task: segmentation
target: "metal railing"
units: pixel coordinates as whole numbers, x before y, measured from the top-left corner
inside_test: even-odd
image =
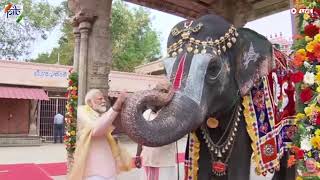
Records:
[[[40,136],[47,142],[53,142],[54,134],[54,115],[59,112],[63,115],[65,115],[67,99],[63,97],[51,97],[50,96],[49,101],[41,101],[40,104],[39,108],[40,120]]]

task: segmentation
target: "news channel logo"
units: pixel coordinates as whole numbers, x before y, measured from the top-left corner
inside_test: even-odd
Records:
[[[305,13],[309,14],[313,14],[314,12],[314,10],[309,8],[301,8],[299,9],[295,8],[291,8],[290,10],[291,14],[295,14],[293,15],[298,14],[305,14]]]
[[[4,5],[4,6],[5,7],[1,6],[3,10],[2,13],[3,11],[2,19],[3,19],[10,22],[14,21],[18,23],[20,23],[22,21],[23,17],[23,5],[16,4],[12,3],[8,3]]]

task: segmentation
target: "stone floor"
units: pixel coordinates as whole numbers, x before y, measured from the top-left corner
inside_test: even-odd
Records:
[[[66,162],[66,152],[63,144],[43,144],[42,146],[34,147],[0,147],[0,164],[7,164],[28,163],[45,163],[62,162]],[[136,169],[126,173],[121,174],[116,180],[141,180],[144,172],[142,169]],[[127,149],[130,154],[134,157],[136,150],[136,144],[133,142],[125,138],[121,138],[120,141]],[[179,152],[184,152],[185,146],[186,138],[184,138],[178,142],[178,148]],[[269,176],[265,177],[261,177],[255,176],[252,166],[252,175],[251,180],[269,180],[272,178]],[[180,180],[183,180],[183,164],[180,164]],[[66,180],[65,176],[56,176],[52,178],[55,180]]]

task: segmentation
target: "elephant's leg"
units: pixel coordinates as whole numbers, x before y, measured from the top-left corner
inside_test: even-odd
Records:
[[[237,135],[236,134],[236,139],[230,159],[228,165],[228,180],[249,180],[250,178],[250,166],[252,150],[250,144],[251,146],[251,141],[247,133],[246,126],[246,124],[243,119],[240,123]]]
[[[271,179],[274,180],[294,180],[296,175],[296,168],[294,167],[288,168],[287,165],[288,154],[286,153],[281,160],[280,165],[280,170],[275,172],[275,174],[273,178]]]

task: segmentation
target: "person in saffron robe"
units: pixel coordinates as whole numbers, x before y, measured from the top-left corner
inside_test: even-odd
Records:
[[[77,113],[78,137],[74,159],[74,163],[68,177],[69,180],[115,180],[118,173],[122,171],[129,171],[131,167],[131,159],[124,149],[120,147],[111,134],[114,128],[112,123],[118,115],[126,98],[126,93],[123,92],[119,95],[117,100],[111,108],[107,111],[106,101],[101,90],[93,89],[86,94],[84,107],[79,105]]]

